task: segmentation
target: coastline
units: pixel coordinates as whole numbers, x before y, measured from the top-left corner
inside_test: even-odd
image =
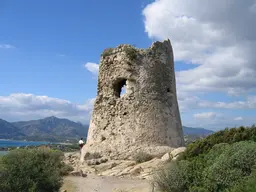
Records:
[[[18,140],[2,139],[0,141],[0,151],[8,151],[12,149],[15,149],[21,147],[30,147],[44,145],[48,145],[53,143],[42,141],[30,141]]]
[[[16,140],[12,139],[0,139],[0,141],[6,141],[21,142],[29,142],[27,143],[31,142],[36,143],[41,143],[54,144],[67,145],[71,145],[74,143],[66,142],[59,142],[55,141],[57,142],[49,141],[44,141],[30,140],[24,140],[26,139],[22,140],[18,140],[14,139]]]
[[[8,152],[17,149],[31,149],[40,147],[44,146],[51,149],[55,150],[59,150],[63,152],[73,152],[79,150],[79,146],[78,145],[74,143],[58,142],[40,141],[31,141],[17,140],[5,139],[1,139],[0,142],[0,156],[6,155]]]

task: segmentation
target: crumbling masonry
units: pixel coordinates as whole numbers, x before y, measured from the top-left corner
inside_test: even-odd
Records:
[[[119,45],[119,47],[106,49],[101,56],[99,70],[97,95],[88,133],[87,144],[83,151],[90,152],[99,152],[103,155],[108,156],[114,159],[126,159],[136,152],[143,150],[146,152],[157,155],[173,148],[184,146],[184,139],[179,109],[177,100],[174,67],[173,52],[170,40],[160,42],[154,42],[150,48],[146,49],[138,49],[130,45]],[[122,95],[121,90],[125,85],[126,93]]]

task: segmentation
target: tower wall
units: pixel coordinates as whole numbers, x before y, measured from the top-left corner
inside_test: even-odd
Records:
[[[180,114],[177,99],[172,45],[168,39],[166,41],[153,43],[151,47],[147,49],[137,49],[129,45],[120,45],[114,49],[107,49],[102,53],[99,69],[97,97],[95,101],[94,108],[89,128],[87,142],[85,150],[88,151],[99,152],[117,159],[126,157],[138,150],[158,150],[161,152],[160,148],[167,149],[171,147],[174,148],[184,146],[184,141]],[[120,97],[121,87],[126,84],[126,93]]]

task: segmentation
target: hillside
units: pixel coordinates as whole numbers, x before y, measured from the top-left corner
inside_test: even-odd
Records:
[[[0,119],[0,139],[12,139],[13,137],[24,136],[26,135],[24,134],[16,127],[10,123],[2,119]]]
[[[193,135],[202,136],[206,136],[211,134],[215,132],[207,129],[201,128],[195,128],[183,126],[183,129],[184,135]]]
[[[87,136],[88,129],[88,125],[82,125],[84,124],[74,122],[67,119],[62,119],[52,116],[53,117],[48,117],[43,119],[27,121],[25,121],[15,122],[11,124],[16,127],[30,139],[34,138],[36,140],[44,139],[49,140],[57,140],[65,138],[66,139],[85,137]]]

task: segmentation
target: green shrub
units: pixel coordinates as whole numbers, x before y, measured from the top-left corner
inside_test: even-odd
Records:
[[[142,163],[150,160],[153,159],[153,156],[149,154],[142,151],[141,151],[137,153],[133,156],[133,158],[136,162],[137,163]]]
[[[157,171],[153,177],[154,179],[154,183],[160,191],[165,192],[182,192],[186,191],[188,183],[188,175],[187,175],[189,167],[189,163],[186,161],[182,161],[178,162],[172,162],[165,166],[161,169]]]
[[[246,177],[240,182],[234,186],[229,190],[226,191],[229,192],[255,192],[256,190],[256,170],[255,168],[253,172],[250,176]]]
[[[130,60],[134,60],[137,58],[138,50],[137,52],[136,48],[130,46],[126,46],[124,49],[124,51]]]
[[[66,164],[63,164],[63,165],[59,171],[60,171],[60,175],[62,176],[66,176],[67,175],[75,169],[70,165]]]
[[[192,158],[188,160],[180,160],[176,163],[171,162],[170,168],[165,168],[165,170],[160,170],[158,173],[159,176],[154,178],[157,185],[162,192],[166,191],[171,192],[187,191],[192,192],[205,191],[210,192],[223,191],[228,190],[237,185],[249,177],[249,183],[255,178],[251,176],[254,173],[253,170],[256,165],[256,142],[250,141],[242,141],[237,143],[229,144],[221,143],[214,146],[209,151]],[[252,189],[254,187],[251,183]]]
[[[158,177],[154,177],[155,182],[162,192],[177,192],[181,191],[188,192],[214,192],[218,191],[233,192],[250,192],[255,191],[256,185],[256,175],[254,171],[256,164],[256,127],[253,126],[249,128],[242,127],[238,128],[227,129],[215,133],[205,138],[188,145],[187,150],[178,158],[178,162],[173,164],[168,168],[163,171],[158,172]]]
[[[113,52],[113,48],[109,48],[105,49],[101,55],[103,58],[104,58],[111,55]]]
[[[62,185],[62,176],[67,174],[72,169],[66,166],[62,161],[64,157],[63,152],[46,149],[18,149],[10,152],[5,156],[1,159],[2,172],[0,178],[0,187],[2,191],[9,192],[21,192],[25,191],[32,192],[54,192],[59,190]]]
[[[256,142],[245,141],[239,142],[228,146],[224,145],[221,147],[225,149],[218,148],[218,150],[214,149],[209,152],[205,157],[206,161],[206,166],[203,172],[202,177],[204,180],[204,186],[210,191],[222,191],[233,186],[237,183],[241,181],[244,177],[248,176],[252,173],[252,169],[256,162]]]
[[[244,127],[227,129],[220,131],[217,132],[203,139],[195,141],[195,142],[190,144],[187,146],[187,150],[181,155],[179,159],[189,159],[198,156],[199,154],[203,154],[208,152],[214,145],[221,143],[226,143],[230,144],[241,141],[248,141],[246,140],[256,141],[256,128],[254,125],[251,127],[246,128]]]

